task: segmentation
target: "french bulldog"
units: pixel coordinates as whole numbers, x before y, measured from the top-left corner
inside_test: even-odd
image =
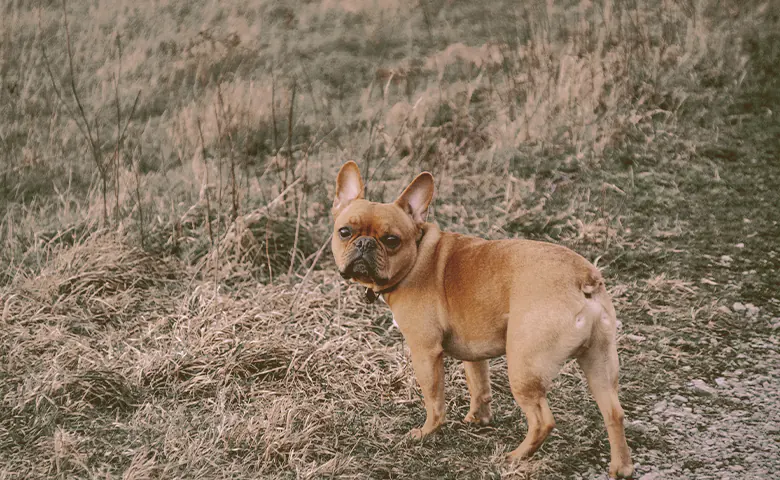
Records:
[[[505,354],[512,394],[527,418],[528,430],[524,441],[508,455],[509,460],[528,458],[538,449],[556,424],[546,399],[548,389],[564,362],[575,357],[583,371],[606,424],[611,452],[610,477],[630,478],[634,470],[624,432],[624,413],[618,398],[618,356],[616,346],[616,314],[600,271],[580,255],[567,248],[549,243],[517,239],[489,240],[442,231],[434,224],[426,222],[428,208],[434,194],[434,180],[429,172],[420,173],[393,203],[376,203],[364,199],[364,187],[357,164],[349,161],[338,172],[332,212],[334,223],[332,250],[341,275],[366,287],[369,301],[381,294],[409,346],[413,368],[424,397],[426,420],[422,427],[411,430],[410,435],[418,440],[437,431],[445,420],[444,355],[463,361],[470,398],[470,409],[463,421],[484,425],[491,421],[491,392],[488,360]]]

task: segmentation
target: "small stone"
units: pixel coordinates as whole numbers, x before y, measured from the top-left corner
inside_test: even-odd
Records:
[[[725,378],[723,377],[719,377],[715,379],[715,382],[718,386],[723,387],[727,386],[727,382]]]
[[[728,255],[722,255],[720,258],[720,259],[722,263],[731,263],[733,260],[733,258]]]
[[[626,422],[626,428],[628,431],[637,433],[641,435],[645,435],[651,432],[651,430],[649,426],[640,421]]]
[[[735,246],[735,248],[741,249],[745,247],[745,244],[743,243],[737,243]]]
[[[749,303],[745,305],[748,315],[749,316],[753,317],[758,315],[760,308],[750,303]]]
[[[691,383],[694,393],[703,396],[711,396],[716,395],[716,391],[704,381],[700,379],[693,379]]]
[[[661,412],[666,410],[668,405],[667,401],[665,400],[660,400],[662,401],[656,403],[653,407],[653,412]]]
[[[751,397],[752,396],[750,393],[743,389],[739,389],[733,394],[737,397],[741,399],[747,399]]]
[[[736,302],[732,305],[732,309],[735,311],[740,312],[746,310],[747,307],[743,304],[740,302]]]
[[[638,480],[660,480],[662,477],[660,472],[654,471],[656,472],[650,472],[645,474],[641,476]]]
[[[639,335],[630,334],[626,334],[625,337],[626,338],[633,341],[637,342],[641,342],[647,339],[646,338],[646,337]]]
[[[670,399],[674,402],[680,404],[687,403],[689,399],[681,395],[675,395]]]

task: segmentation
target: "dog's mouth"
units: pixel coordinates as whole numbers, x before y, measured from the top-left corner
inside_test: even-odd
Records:
[[[343,278],[348,279],[356,280],[363,283],[373,284],[378,286],[385,285],[388,280],[378,275],[375,265],[371,262],[367,261],[364,257],[358,257],[347,265],[347,267],[342,271],[340,273]]]
[[[370,276],[374,273],[374,269],[369,266],[368,262],[361,258],[362,259],[358,259],[351,264],[351,271],[353,275],[358,276]]]

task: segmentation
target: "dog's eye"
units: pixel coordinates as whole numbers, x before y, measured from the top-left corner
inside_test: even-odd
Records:
[[[339,235],[341,239],[347,239],[351,237],[352,235],[352,229],[349,227],[343,227],[338,230]]]
[[[400,239],[398,236],[392,235],[386,235],[382,237],[381,236],[381,240],[384,245],[391,249],[393,249],[397,248],[400,244]]]

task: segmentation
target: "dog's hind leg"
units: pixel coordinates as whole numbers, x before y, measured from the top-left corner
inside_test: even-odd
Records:
[[[546,390],[540,378],[530,375],[520,380],[516,374],[514,375],[515,380],[512,380],[513,376],[510,372],[511,389],[515,399],[522,409],[527,419],[528,427],[527,435],[518,448],[508,454],[508,459],[513,460],[528,458],[540,447],[555,426],[555,421],[546,399]]]
[[[588,349],[578,356],[577,360],[584,372],[593,396],[597,403],[605,422],[608,433],[611,453],[611,459],[609,471],[610,478],[630,478],[633,473],[633,466],[625,437],[623,421],[624,414],[618,398],[618,368],[619,364],[615,336],[615,324],[614,311],[609,303],[604,309],[600,324],[594,326],[594,331],[591,344]]]
[[[492,416],[490,404],[491,400],[491,391],[489,375],[489,364],[487,360],[475,362],[463,361],[468,388],[470,395],[470,409],[463,421],[473,423],[480,425],[486,425],[490,423]]]
[[[516,401],[525,414],[528,425],[527,435],[518,448],[508,454],[508,459],[515,460],[530,457],[542,444],[555,426],[555,420],[547,402],[546,395],[552,380],[557,374],[565,357],[558,352],[554,345],[539,344],[538,338],[551,338],[545,334],[540,337],[529,333],[529,328],[545,324],[544,319],[548,314],[527,311],[522,313],[515,312],[508,327],[506,356],[511,390]]]

